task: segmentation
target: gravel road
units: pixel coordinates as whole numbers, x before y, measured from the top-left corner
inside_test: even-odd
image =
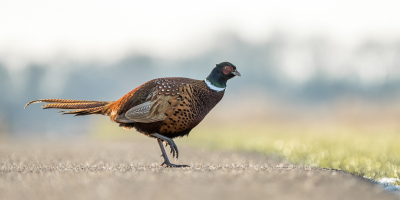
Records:
[[[180,139],[176,140],[180,153],[180,158],[175,164],[189,164],[191,168],[175,169],[159,167],[162,160],[160,151],[155,140],[143,137],[119,141],[90,141],[86,139],[63,141],[22,142],[18,141],[0,142],[0,199],[86,199],[175,199],[259,199],[349,199],[400,199],[399,195],[385,191],[378,186],[362,178],[336,170],[322,169],[294,166],[274,158],[252,153],[204,150],[180,145]]]

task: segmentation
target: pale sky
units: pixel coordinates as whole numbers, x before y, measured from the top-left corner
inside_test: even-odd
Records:
[[[0,61],[11,69],[19,69],[31,62],[47,63],[57,59],[66,59],[81,61],[99,60],[105,62],[113,62],[131,53],[150,54],[161,58],[178,59],[199,54],[214,46],[210,41],[223,31],[230,31],[236,33],[243,39],[253,43],[265,42],[277,30],[290,33],[294,40],[316,36],[323,36],[329,38],[342,48],[351,48],[363,41],[371,38],[388,42],[400,40],[400,0],[367,1],[363,0],[336,0],[332,1],[310,0],[273,0],[263,1],[251,0],[241,1],[219,0],[206,0],[193,2],[181,0],[156,1],[102,0],[34,0],[0,0]],[[289,62],[282,68],[288,75],[298,79],[306,78],[313,70]],[[354,67],[350,69],[342,69],[374,77],[379,69]],[[340,70],[328,69],[338,74]]]

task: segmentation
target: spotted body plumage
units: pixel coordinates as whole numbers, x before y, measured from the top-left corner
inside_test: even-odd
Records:
[[[189,134],[190,130],[200,123],[209,112],[223,97],[225,91],[219,92],[212,90],[206,85],[204,80],[196,80],[178,77],[162,78],[152,80],[144,84],[132,95],[128,94],[117,101],[110,104],[110,109],[104,114],[109,115],[116,114],[110,117],[121,126],[127,129],[134,128],[147,135],[150,135],[156,132],[171,138],[182,136]],[[120,102],[125,102],[133,106],[125,107],[113,106],[121,104]],[[147,130],[148,123],[153,123],[152,127],[159,126],[159,129],[154,128]],[[137,101],[138,98],[142,101]],[[138,107],[138,105],[144,105]]]
[[[179,77],[161,78],[152,80],[145,83],[128,93],[117,101],[92,101],[78,100],[56,99],[46,99],[31,101],[26,106],[35,103],[51,103],[43,106],[43,108],[72,109],[77,110],[65,112],[61,111],[65,114],[84,115],[99,114],[110,116],[111,120],[120,124],[120,126],[126,129],[130,129],[134,128],[138,131],[146,135],[157,139],[164,158],[164,165],[171,167],[176,167],[178,166],[170,163],[163,147],[162,142],[169,144],[174,157],[178,158],[178,149],[172,139],[186,135],[203,120],[205,116],[209,113],[222,98],[225,92],[226,83],[229,79],[240,75],[235,66],[228,62],[224,62],[217,65],[205,80],[197,80]]]

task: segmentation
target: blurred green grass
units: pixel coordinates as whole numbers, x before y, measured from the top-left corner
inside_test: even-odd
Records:
[[[353,174],[373,179],[378,179],[384,177],[399,178],[400,172],[400,137],[399,130],[387,128],[386,130],[379,129],[379,130],[364,129],[357,127],[313,127],[297,125],[273,125],[247,124],[233,127],[221,126],[203,126],[191,132],[190,136],[183,142],[198,146],[206,146],[213,149],[227,149],[248,151],[262,153],[268,155],[277,155],[293,163],[317,167],[338,169],[346,171]]]

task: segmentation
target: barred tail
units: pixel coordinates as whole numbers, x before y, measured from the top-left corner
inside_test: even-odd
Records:
[[[31,104],[38,103],[49,103],[51,104],[42,105],[43,109],[55,108],[56,109],[73,109],[76,111],[59,111],[63,113],[62,115],[67,114],[75,114],[75,116],[84,115],[98,114],[102,114],[103,112],[111,102],[107,101],[93,101],[81,100],[59,99],[41,99],[39,100],[35,100],[30,102],[26,104],[25,108]]]

